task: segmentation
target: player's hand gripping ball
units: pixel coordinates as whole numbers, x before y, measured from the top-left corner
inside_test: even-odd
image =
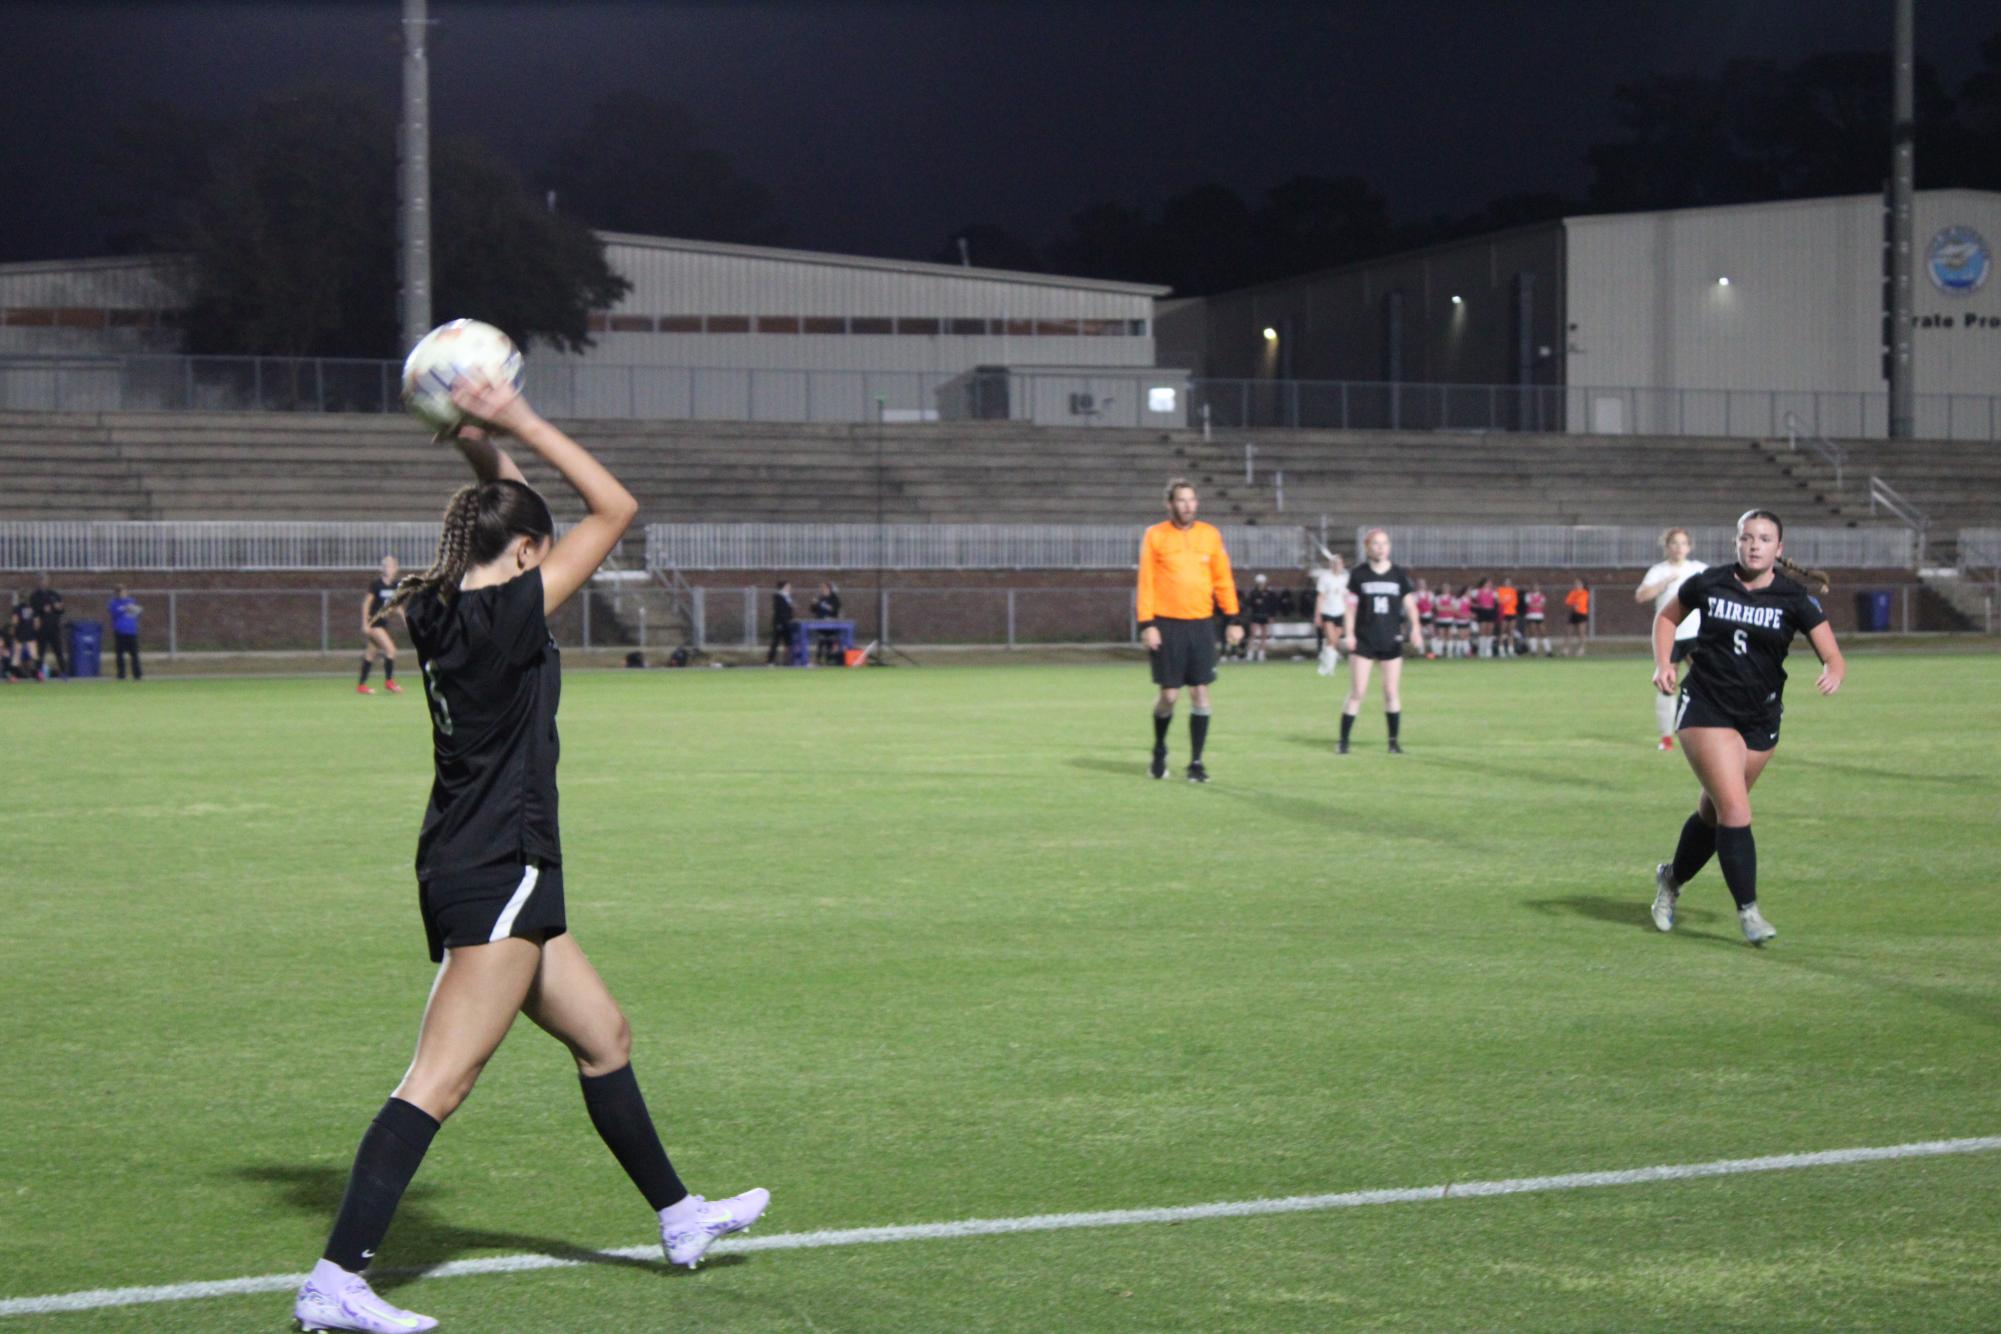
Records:
[[[406,358],[402,380],[402,401],[412,414],[439,432],[450,432],[465,420],[465,414],[450,396],[454,385],[469,376],[520,389],[525,371],[521,353],[509,337],[494,326],[470,319],[456,319],[433,330],[417,343]]]

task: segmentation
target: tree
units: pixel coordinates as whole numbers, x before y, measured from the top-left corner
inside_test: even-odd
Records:
[[[188,255],[191,286],[184,318],[188,349],[197,353],[382,357],[400,356],[396,128],[389,110],[366,92],[329,86],[272,98],[235,124],[211,127],[173,120],[121,136],[122,159],[134,163],[132,183],[168,201],[147,241]],[[630,286],[608,268],[600,241],[579,223],[550,215],[512,170],[477,144],[453,139],[436,144],[433,156],[434,307],[441,318],[471,315],[502,326],[525,347],[542,340],[573,351],[588,346],[587,312],[613,304]],[[206,151],[192,152],[180,137],[194,128],[206,134]]]
[[[703,127],[682,105],[625,89],[596,102],[583,129],[556,149],[540,180],[556,192],[558,207],[600,229],[742,244],[770,244],[782,238],[784,228],[775,220],[773,199],[762,186],[739,175],[727,155],[702,144]]]

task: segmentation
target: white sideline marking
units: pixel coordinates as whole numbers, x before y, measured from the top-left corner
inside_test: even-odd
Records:
[[[725,1238],[710,1249],[711,1255],[977,1237],[1078,1228],[1108,1227],[1333,1210],[1371,1205],[1412,1203],[1629,1185],[1883,1161],[2001,1151],[2001,1135],[1640,1168],[1158,1208],[1085,1212]],[[157,1286],[104,1289],[0,1300],[0,1318],[50,1314],[248,1294],[295,1291],[308,1275],[298,1273]],[[579,1266],[593,1261],[532,1253],[449,1262],[418,1271],[425,1278],[514,1273]],[[595,1252],[608,1260],[642,1260],[660,1257],[657,1244]]]

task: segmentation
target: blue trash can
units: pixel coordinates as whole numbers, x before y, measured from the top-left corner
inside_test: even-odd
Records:
[[[1856,594],[1856,617],[1858,630],[1865,632],[1883,632],[1889,629],[1893,594],[1889,591],[1864,591]]]
[[[68,625],[68,653],[70,676],[76,678],[95,678],[101,674],[102,624],[94,621],[71,621]]]

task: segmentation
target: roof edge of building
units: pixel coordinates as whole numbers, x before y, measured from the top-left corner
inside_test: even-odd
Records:
[[[1160,298],[1173,290],[1168,286],[1019,271],[740,244],[597,230],[595,234],[605,243],[734,257],[938,276],[1075,288]]]

